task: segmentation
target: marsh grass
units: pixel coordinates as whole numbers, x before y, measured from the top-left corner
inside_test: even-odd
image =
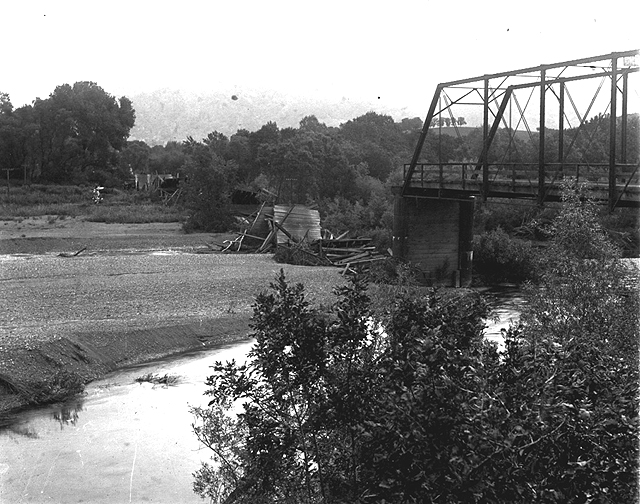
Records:
[[[149,204],[144,205],[127,204],[123,205],[96,205],[89,208],[90,212],[84,218],[89,221],[111,223],[140,223],[163,222],[180,222],[184,220],[186,216],[185,212],[180,208]]]
[[[0,218],[6,220],[18,220],[46,215],[49,220],[62,219],[70,217],[81,217],[88,221],[112,223],[182,222],[186,217],[186,212],[180,207],[173,206],[167,207],[158,202],[153,202],[150,193],[110,189],[103,192],[103,202],[97,205],[92,202],[91,187],[34,184],[30,186],[12,186],[8,194],[5,187],[0,189]]]

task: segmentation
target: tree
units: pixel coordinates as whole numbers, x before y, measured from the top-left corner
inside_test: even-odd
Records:
[[[130,129],[134,126],[135,114],[129,98],[123,97],[117,101],[94,82],[78,82],[71,86],[67,84],[57,87],[47,100],[37,99],[34,104],[34,110],[39,129],[39,151],[42,176],[48,180],[57,181],[91,177],[91,173],[103,173],[102,178],[117,168],[117,152],[125,147]]]
[[[207,164],[199,164],[196,159],[189,156],[182,168],[185,177],[183,202],[189,213],[188,217],[183,227],[186,232],[198,231],[209,232],[224,232],[229,230],[233,222],[233,216],[230,209],[231,176],[236,166],[231,162],[225,162],[213,155],[212,159]]]
[[[36,149],[38,145],[36,139],[38,127],[34,120],[32,106],[25,106],[14,110],[7,93],[0,93],[0,165],[6,169],[11,169],[14,177],[21,172],[25,181],[29,180],[38,173]]]
[[[228,155],[229,141],[228,137],[217,131],[209,133],[205,139],[203,139],[203,143],[209,147],[216,155],[222,159],[229,159]]]
[[[309,115],[311,116],[306,116],[301,120],[299,124],[300,130],[312,131],[317,132],[322,132],[327,130],[327,126],[323,123],[319,122],[315,115]]]
[[[173,141],[169,141],[164,147],[157,145],[151,148],[149,160],[149,173],[168,173],[175,174],[179,173],[186,161],[186,156],[183,143]]]
[[[127,142],[126,147],[121,151],[120,162],[121,170],[125,173],[150,173],[149,165],[151,149],[144,141],[136,140]]]
[[[8,93],[0,92],[0,115],[10,115],[13,110],[13,106],[10,100],[10,97]]]

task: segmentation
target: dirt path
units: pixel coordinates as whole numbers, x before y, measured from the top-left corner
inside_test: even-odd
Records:
[[[282,266],[275,263],[269,255],[200,254],[195,252],[208,250],[205,244],[224,240],[225,236],[203,235],[185,235],[178,224],[108,224],[84,222],[77,219],[63,221],[40,219],[0,222],[0,333],[0,411],[25,400],[19,393],[46,382],[59,370],[72,371],[88,381],[116,367],[198,347],[209,346],[245,337],[255,295],[267,288]],[[284,265],[289,280],[304,283],[311,299],[319,303],[331,303],[333,287],[343,281],[335,268],[314,268]],[[85,247],[85,251],[74,257],[60,257],[60,252],[71,253]]]

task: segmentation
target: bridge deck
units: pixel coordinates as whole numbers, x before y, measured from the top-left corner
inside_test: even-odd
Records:
[[[512,163],[495,164],[489,165],[486,180],[486,190],[484,184],[483,169],[477,169],[476,163],[421,163],[416,166],[404,195],[429,198],[462,199],[485,193],[486,197],[537,199],[544,201],[560,201],[563,183],[567,181],[584,183],[589,190],[590,195],[594,200],[609,201],[609,166],[602,164],[545,164],[545,175],[542,187],[540,185],[538,164]],[[616,166],[615,189],[616,206],[640,207],[640,172],[637,165],[621,164]],[[405,164],[405,180],[409,166]]]

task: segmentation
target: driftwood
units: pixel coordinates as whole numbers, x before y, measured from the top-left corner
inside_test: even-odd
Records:
[[[296,264],[336,266],[343,269],[343,274],[359,269],[367,269],[371,264],[388,258],[388,254],[379,252],[371,244],[371,238],[348,238],[349,232],[343,232],[336,237],[328,231],[320,229],[317,211],[310,213],[311,208],[293,205],[289,207],[276,206],[267,209],[263,203],[260,209],[248,216],[246,220],[247,227],[233,240],[227,240],[221,245],[217,245],[222,252],[247,252],[260,253],[275,252],[280,256],[279,260]],[[293,216],[290,223],[286,220],[292,215]]]
[[[74,257],[78,256],[78,255],[87,249],[87,247],[83,247],[83,248],[72,254],[68,254],[63,252],[58,254],[59,257],[63,257],[67,258]]]

